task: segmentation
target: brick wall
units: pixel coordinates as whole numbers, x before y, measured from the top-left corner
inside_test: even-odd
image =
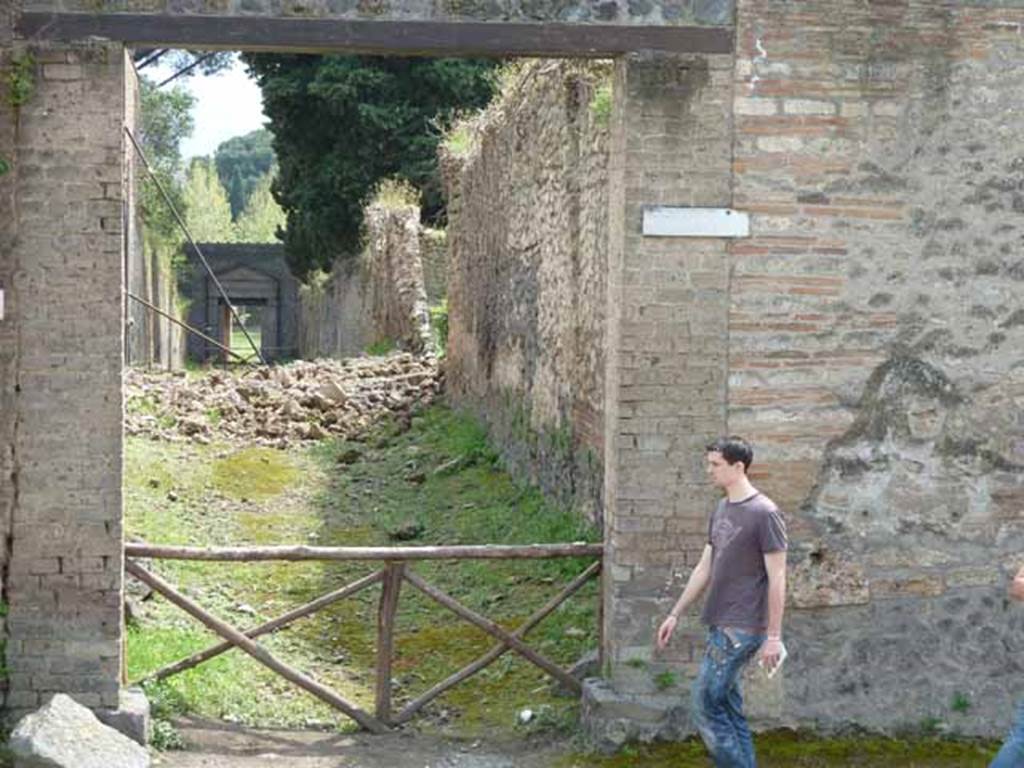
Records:
[[[18,329],[12,318],[16,305],[12,288],[17,265],[13,250],[17,229],[15,201],[16,179],[13,166],[16,151],[15,116],[5,96],[0,99],[0,158],[11,166],[8,172],[0,176],[0,289],[4,294],[4,315],[0,322],[0,528],[6,541],[11,528],[14,505],[17,499],[17,471],[14,449],[17,422],[15,418],[18,351]],[[6,15],[0,10],[0,69],[7,68],[15,52],[10,46],[10,29]],[[6,546],[0,551],[0,593],[6,603],[9,552]],[[1,618],[0,628],[6,640],[6,618]],[[2,687],[6,693],[6,680]]]
[[[578,506],[595,521],[601,517],[608,182],[607,112],[599,90],[607,94],[609,65],[538,60],[522,67],[500,98],[467,129],[467,152],[444,156],[449,212],[449,334],[446,366],[448,391],[454,403],[472,409],[485,420],[510,467],[565,503]]]
[[[1019,417],[1024,390],[1020,361],[1024,343],[1024,264],[1020,249],[1024,203],[1024,11],[990,3],[854,4],[823,0],[798,5],[774,0],[743,0],[737,18],[735,205],[752,212],[753,237],[731,248],[729,430],[750,436],[759,448],[754,481],[784,505],[794,540],[789,632],[794,651],[782,690],[755,691],[754,704],[763,724],[813,721],[826,726],[847,722],[889,729],[935,717],[959,732],[998,734],[1006,727],[1016,689],[1005,673],[1017,667],[1021,646],[1018,615],[1004,601],[1005,576],[1018,566],[1024,540],[1024,425]],[[965,713],[951,707],[957,693],[971,704]]]
[[[122,121],[126,62],[119,46],[99,44],[35,49],[35,93],[16,115],[0,107],[0,145],[15,160],[12,172],[1,181],[3,244],[0,265],[9,301],[6,318],[0,324],[4,343],[0,366],[4,400],[2,438],[6,481],[0,496],[9,515],[4,591],[8,603],[6,661],[9,672],[8,707],[16,710],[37,705],[49,692],[64,691],[89,706],[117,706],[120,670],[122,559],[121,498],[122,428],[121,372],[122,358]]]
[[[634,55],[617,63],[612,155],[610,217],[608,380],[606,386],[606,485],[607,499],[604,634],[611,683],[622,694],[654,693],[656,676],[667,670],[692,672],[701,633],[694,627],[681,626],[672,648],[655,660],[652,651],[653,632],[702,551],[706,537],[706,518],[714,497],[703,476],[703,443],[724,428],[726,393],[728,285],[727,245],[721,240],[642,237],[641,229],[643,205],[728,206],[731,198],[732,57],[657,57]]]

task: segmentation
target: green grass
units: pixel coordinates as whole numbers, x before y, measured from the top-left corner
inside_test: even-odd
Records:
[[[755,736],[755,743],[759,767],[764,768],[825,768],[834,766],[848,768],[962,768],[986,765],[996,752],[998,746],[991,742],[964,740],[948,740],[935,738],[893,739],[869,735],[834,738],[824,738],[805,733],[781,730]],[[709,761],[703,745],[695,738],[681,743],[648,745],[627,745],[618,754],[608,757],[586,754],[570,755],[559,761],[553,768],[693,768],[707,768]]]
[[[242,356],[247,358],[251,357],[255,358],[256,354],[253,349],[254,344],[257,350],[261,348],[261,330],[259,326],[250,327],[250,323],[246,323],[246,329],[253,343],[251,345],[241,328],[232,327],[231,332],[230,348],[234,352]]]
[[[366,350],[366,354],[370,356],[383,356],[395,350],[397,346],[393,339],[380,339],[367,346]]]
[[[287,453],[265,449],[169,444],[131,438],[127,442],[126,477],[127,536],[162,543],[201,545],[305,543],[331,545],[518,543],[596,540],[597,534],[568,513],[550,506],[536,490],[515,484],[499,467],[481,426],[438,405],[415,418],[411,429],[401,434],[389,423],[365,443],[324,442]],[[377,565],[367,563],[242,563],[160,562],[153,567],[213,613],[240,627],[258,623],[372,571]],[[347,720],[234,650],[160,686],[162,697],[185,711],[262,726],[347,725]],[[259,642],[365,708],[372,708],[377,587],[373,588]],[[545,714],[526,729],[538,731],[573,722],[576,705],[550,693],[545,674],[508,653],[486,670],[429,705],[418,725],[465,737],[515,728],[516,714],[523,706]],[[513,628],[588,564],[586,559],[572,561],[421,563],[411,566],[427,580],[508,628]],[[491,648],[493,640],[405,585],[400,602],[393,673],[399,705]],[[213,641],[212,636],[181,612],[158,598],[144,602],[143,617],[128,633],[128,676],[134,680]],[[570,664],[597,644],[597,584],[591,583],[529,635],[530,643],[559,663]],[[418,534],[415,540],[396,542],[388,534],[404,526]],[[353,448],[363,453],[355,464],[339,464],[337,456]]]

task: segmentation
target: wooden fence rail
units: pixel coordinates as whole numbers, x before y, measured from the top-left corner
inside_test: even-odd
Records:
[[[126,559],[126,571],[159,593],[220,636],[224,641],[151,673],[138,682],[163,679],[192,668],[236,646],[289,681],[347,715],[365,729],[378,734],[407,721],[431,700],[485,668],[506,652],[512,650],[577,694],[581,691],[577,679],[524,642],[526,634],[602,571],[600,559],[594,562],[514,631],[509,631],[430,584],[408,567],[409,562],[431,560],[498,559],[530,559],[602,556],[603,545],[577,542],[569,544],[483,545],[416,547],[317,547],[301,546],[190,548],[131,543],[125,546],[126,558],[251,562],[276,560],[295,561],[384,561],[383,568],[262,624],[243,631],[221,621],[134,560]],[[370,714],[327,687],[274,657],[253,639],[282,628],[379,582],[382,586],[377,615],[375,713]],[[403,581],[498,640],[488,652],[406,704],[396,716],[393,712],[391,697],[391,669],[393,660],[396,618]]]

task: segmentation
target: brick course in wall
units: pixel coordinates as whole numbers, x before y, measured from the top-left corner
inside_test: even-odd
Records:
[[[735,202],[752,213],[752,237],[731,248],[729,429],[752,437],[763,459],[754,465],[755,482],[780,502],[788,516],[793,541],[789,632],[793,652],[783,692],[755,684],[752,705],[762,725],[813,721],[826,728],[848,722],[888,729],[936,718],[961,732],[995,734],[1004,730],[1016,691],[1004,675],[1018,664],[1020,618],[1004,603],[1005,576],[1017,565],[1024,542],[1024,428],[1018,416],[1024,388],[1019,366],[1024,343],[1021,311],[1024,126],[1020,118],[1024,80],[1024,10],[991,4],[909,2],[855,6],[835,0],[794,5],[773,0],[743,0],[737,12]],[[971,703],[966,713],[951,708],[958,693]]]
[[[117,707],[121,661],[122,516],[121,501],[122,425],[121,375],[122,357],[122,126],[126,61],[119,45],[96,45],[32,48],[36,64],[33,96],[15,114],[3,107],[0,146],[13,164],[4,186],[2,267],[8,314],[2,323],[3,449],[6,482],[1,497],[9,508],[4,593],[8,606],[6,656],[9,685],[6,704],[12,710],[34,707],[50,693],[63,690],[88,706]]]
[[[610,683],[623,694],[654,693],[656,675],[671,668],[692,670],[701,636],[692,629],[681,627],[672,649],[653,659],[652,632],[705,545],[707,513],[714,498],[703,477],[703,446],[709,436],[722,432],[725,423],[728,299],[727,246],[722,240],[643,237],[640,229],[644,205],[729,206],[731,196],[732,58],[626,57],[617,66],[610,212],[612,231],[609,270],[609,360],[606,396],[606,468],[608,571],[605,576],[605,651],[611,665]]]

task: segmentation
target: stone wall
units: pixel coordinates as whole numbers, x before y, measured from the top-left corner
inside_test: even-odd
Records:
[[[102,44],[26,48],[4,46],[3,64],[31,52],[34,93],[20,109],[12,111],[5,93],[0,102],[0,153],[13,162],[11,171],[0,179],[0,274],[6,297],[5,317],[0,323],[0,432],[3,478],[0,484],[0,509],[3,513],[3,596],[8,608],[6,628],[7,707],[14,711],[37,706],[50,692],[65,691],[87,706],[117,707],[121,666],[122,600],[121,466],[122,462],[122,174],[126,60],[121,46]]]
[[[14,416],[17,405],[18,327],[13,318],[17,306],[13,289],[17,267],[13,246],[17,235],[16,196],[17,185],[14,164],[17,146],[15,113],[10,107],[6,93],[0,93],[0,159],[10,166],[8,172],[0,175],[0,286],[4,299],[3,316],[0,320],[0,530],[6,540],[11,530],[15,504],[17,500],[17,466],[14,449],[18,421]],[[17,53],[11,46],[9,21],[7,12],[0,8],[0,71],[5,71]],[[0,552],[0,596],[6,606],[8,598],[9,549],[6,545]],[[0,618],[0,629],[5,644],[7,638],[6,615]],[[0,705],[6,700],[6,679],[0,688],[3,694]]]
[[[175,317],[179,317],[177,280],[171,265],[164,262],[154,248],[145,239],[141,211],[138,201],[145,176],[145,170],[132,143],[125,142],[124,152],[125,184],[124,233],[125,261],[125,283],[128,291]],[[128,365],[162,368],[166,370],[182,368],[184,364],[184,333],[181,327],[135,300],[125,297],[125,360]],[[126,70],[126,123],[136,137],[140,138],[140,100],[138,76],[133,67]]]
[[[449,218],[449,331],[446,366],[448,391],[454,403],[470,409],[485,420],[508,465],[563,502],[581,507],[592,520],[601,518],[607,257],[609,65],[540,60],[522,66],[503,94],[466,132],[470,132],[465,153],[444,156]]]
[[[299,351],[302,358],[357,356],[364,353],[367,347],[381,343],[392,343],[405,350],[418,352],[430,350],[431,341],[421,249],[422,236],[419,210],[414,207],[396,207],[374,204],[368,207],[365,214],[367,234],[364,250],[357,259],[338,263],[326,281],[302,286],[300,291],[299,328]]]
[[[436,306],[446,299],[447,295],[448,271],[448,259],[447,234],[445,230],[423,228],[420,237],[420,251],[423,268],[423,281],[428,306]]]
[[[199,243],[199,247],[206,261],[240,314],[253,302],[259,302],[258,324],[255,317],[245,326],[254,339],[258,338],[263,358],[270,361],[293,358],[298,354],[299,283],[291,274],[286,262],[283,245],[270,243]],[[220,293],[192,245],[184,244],[183,250],[188,262],[188,277],[183,282],[181,294],[188,303],[187,321],[190,325],[214,339],[223,341],[226,327],[222,327],[224,303]],[[188,334],[187,351],[189,359],[199,361],[224,358],[225,352],[195,334]],[[241,354],[249,354],[251,350],[245,349]]]
[[[642,236],[643,206],[728,206],[731,196],[733,58],[634,55],[619,61],[616,71],[612,153],[608,308],[609,312],[606,479],[607,501],[604,629],[607,682],[621,696],[657,694],[656,680],[664,671],[688,680],[702,649],[702,631],[694,624],[679,626],[673,645],[656,659],[653,655],[653,634],[704,546],[707,518],[715,497],[704,476],[704,443],[725,429],[729,278],[727,241],[708,238],[657,238]],[[681,692],[670,692],[669,700],[678,707]]]
[[[1024,546],[1024,373],[1024,256],[1021,251],[1024,203],[1024,12],[1010,3],[905,3],[853,5],[835,0],[794,5],[780,0],[745,0],[739,4],[737,32],[735,202],[753,213],[752,238],[731,248],[729,430],[752,437],[763,458],[755,466],[755,481],[785,507],[793,536],[793,609],[787,622],[793,653],[781,696],[767,697],[757,705],[764,722],[853,722],[885,729],[936,717],[960,732],[996,734],[1007,727],[1012,700],[1021,693],[1006,675],[1019,667],[1021,614],[1004,601],[1006,576],[1018,567]],[[958,693],[971,705],[966,712],[952,707]]]

